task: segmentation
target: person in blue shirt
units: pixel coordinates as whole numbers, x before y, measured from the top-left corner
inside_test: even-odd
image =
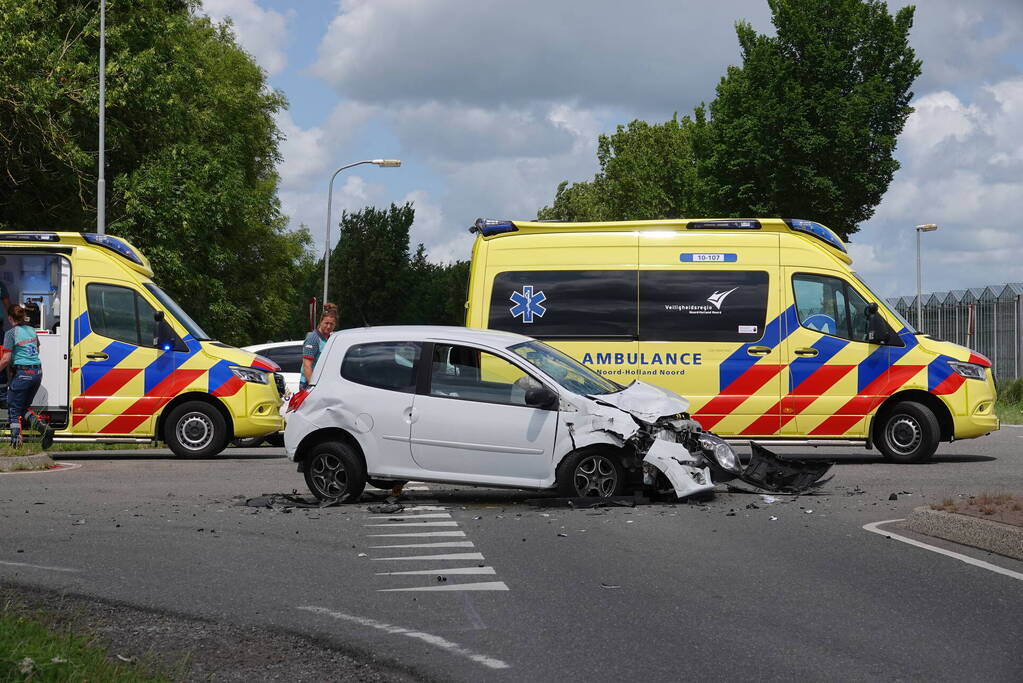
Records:
[[[54,431],[29,408],[39,388],[42,378],[42,368],[39,353],[39,341],[35,331],[28,323],[27,311],[21,306],[16,304],[8,307],[8,315],[14,326],[5,333],[0,358],[0,371],[10,367],[13,375],[8,387],[7,399],[10,422],[11,446],[20,447],[23,441],[22,432],[23,422],[42,432],[42,448],[48,448],[52,442]]]
[[[325,303],[321,317],[317,328],[308,334],[303,345],[303,363],[300,381],[300,388],[305,389],[309,386],[316,363],[327,341],[337,325],[338,319],[338,310],[336,305],[332,303]]]

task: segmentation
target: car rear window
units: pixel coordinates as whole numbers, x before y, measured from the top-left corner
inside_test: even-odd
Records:
[[[271,348],[257,353],[273,361],[280,367],[282,372],[287,373],[300,373],[302,370],[302,343],[297,344]]]
[[[341,376],[346,380],[372,387],[408,393],[414,393],[416,385],[416,367],[421,354],[421,343],[403,341],[401,342],[378,342],[354,345],[348,349],[341,365]]]

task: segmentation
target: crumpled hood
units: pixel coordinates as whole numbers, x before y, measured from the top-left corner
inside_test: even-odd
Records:
[[[614,406],[633,415],[646,423],[652,423],[662,417],[688,412],[690,404],[686,398],[665,389],[639,381],[635,381],[622,391],[611,394],[596,395],[591,398]]]

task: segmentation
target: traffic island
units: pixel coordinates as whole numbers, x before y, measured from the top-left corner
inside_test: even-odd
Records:
[[[974,547],[1023,561],[1023,526],[956,512],[933,509],[929,506],[917,507],[904,523],[905,528],[914,532]]]
[[[0,473],[6,473],[24,471],[33,471],[53,469],[59,467],[46,452],[41,452],[22,454],[13,451],[5,453],[0,453]]]

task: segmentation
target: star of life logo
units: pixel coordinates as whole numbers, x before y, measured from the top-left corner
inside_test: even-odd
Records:
[[[546,312],[546,308],[542,304],[546,301],[546,297],[542,290],[534,293],[534,287],[530,285],[524,285],[521,292],[516,291],[511,294],[510,299],[515,305],[509,309],[513,317],[522,317],[522,322],[528,324],[534,322],[534,316],[542,318]]]
[[[738,289],[737,287],[730,290],[722,292],[715,291],[711,296],[707,298],[707,301],[713,305],[719,311],[725,299],[725,298]]]

